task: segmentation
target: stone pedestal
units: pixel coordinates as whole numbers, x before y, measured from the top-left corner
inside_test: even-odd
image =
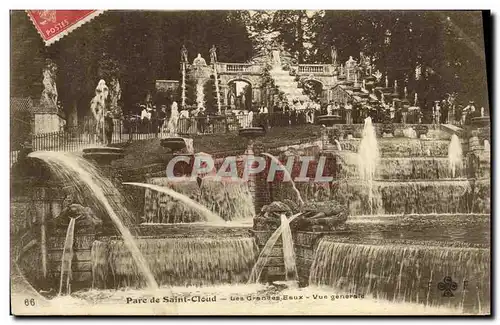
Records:
[[[66,122],[58,113],[52,112],[45,112],[36,112],[34,115],[34,135],[48,133],[58,132],[63,130]]]

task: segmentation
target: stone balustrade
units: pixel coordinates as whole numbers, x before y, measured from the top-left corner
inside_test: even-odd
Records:
[[[220,73],[261,73],[262,67],[263,66],[249,63],[223,63],[219,62],[218,64],[217,62],[217,71]]]

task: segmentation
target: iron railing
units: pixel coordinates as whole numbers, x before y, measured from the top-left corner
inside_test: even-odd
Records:
[[[109,121],[105,127],[98,127],[93,119],[86,119],[81,126],[67,129],[63,131],[34,135],[31,144],[33,150],[68,151],[78,151],[86,147],[101,144],[111,144],[158,138],[164,138],[172,136],[167,127],[168,119],[142,119],[137,116],[130,116],[126,118]],[[316,123],[315,118],[320,115],[326,115],[326,109],[313,112],[309,110],[281,112],[210,116],[179,117],[177,124],[177,134],[181,136],[188,136],[208,134],[220,134],[234,132],[242,128],[260,126],[266,128],[295,126]],[[367,116],[371,116],[374,123],[383,123],[389,121],[393,123],[402,123],[402,112],[396,112],[394,118],[390,119],[384,111],[363,111],[355,110],[351,112],[353,124],[362,124]],[[406,119],[406,124],[419,124],[420,111],[416,110],[407,112]],[[333,113],[340,116],[339,123],[346,124],[346,112],[343,108]],[[18,151],[11,151],[11,164],[16,161]],[[424,116],[422,123],[432,124],[432,120]]]

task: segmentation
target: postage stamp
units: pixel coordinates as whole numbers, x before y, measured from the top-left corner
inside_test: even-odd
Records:
[[[10,157],[11,313],[15,315],[477,315],[491,315],[491,129],[487,73],[488,48],[484,41],[490,15],[488,11],[383,11],[283,10],[169,11],[127,10],[11,11],[11,146]]]
[[[27,13],[46,45],[49,45],[59,40],[63,37],[67,35],[75,29],[90,21],[90,20],[102,13],[102,10],[27,10]]]

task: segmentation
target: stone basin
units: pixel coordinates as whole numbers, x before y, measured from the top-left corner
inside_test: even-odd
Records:
[[[91,159],[102,165],[110,164],[112,161],[123,158],[125,156],[124,149],[120,148],[108,147],[98,147],[94,148],[89,148],[83,149],[83,157],[87,159]]]
[[[184,138],[180,137],[173,137],[169,138],[161,139],[160,144],[162,147],[170,149],[172,152],[176,152],[181,150],[185,148],[186,144]]]
[[[239,132],[239,136],[244,137],[250,139],[252,139],[260,136],[264,136],[265,134],[266,133],[264,128],[260,127],[247,127],[249,128],[245,128],[239,129],[238,134]]]
[[[328,126],[332,126],[336,124],[340,124],[341,122],[341,117],[338,115],[321,115],[316,118],[317,124]]]

